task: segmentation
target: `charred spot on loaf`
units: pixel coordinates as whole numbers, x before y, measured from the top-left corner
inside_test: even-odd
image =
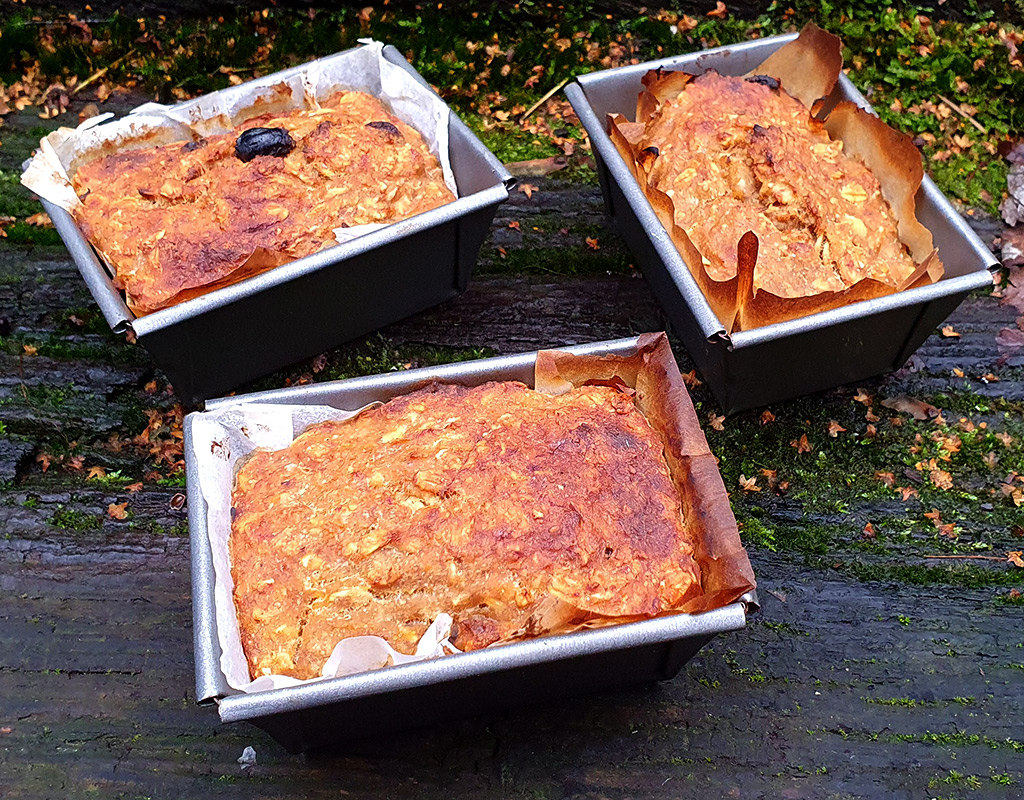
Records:
[[[755,75],[744,79],[748,82],[762,85],[774,90],[779,90],[781,85],[778,79],[768,75]]]
[[[187,143],[181,148],[185,152],[191,152],[203,148],[207,145],[207,141],[205,138],[201,138]]]
[[[763,156],[765,162],[769,167],[774,165],[773,155],[770,148],[769,130],[755,123],[750,133],[750,142],[753,144],[759,144],[764,141]]]
[[[238,159],[244,162],[248,162],[259,156],[285,157],[295,148],[295,143],[288,131],[282,128],[267,128],[255,127],[242,132],[235,141],[235,154]]]
[[[386,121],[372,121],[366,124],[366,127],[374,129],[383,132],[390,138],[401,138],[402,136],[401,132],[393,123]]]

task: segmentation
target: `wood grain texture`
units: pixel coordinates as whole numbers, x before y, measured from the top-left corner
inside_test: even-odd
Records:
[[[145,388],[157,376],[143,351],[125,346],[90,318],[92,302],[63,251],[0,249],[0,309],[11,340],[39,343],[38,353],[0,355],[0,614],[0,798],[344,797],[674,798],[693,793],[741,797],[912,797],[965,794],[979,798],[1017,798],[1024,781],[1024,700],[1019,606],[992,603],[993,591],[865,580],[806,561],[800,553],[750,548],[764,609],[744,630],[715,639],[672,681],[376,739],[299,757],[291,756],[251,725],[221,726],[213,710],[194,706],[188,547],[183,509],[172,509],[178,488],[147,480],[141,492],[128,493],[122,483],[100,484],[54,463],[45,473],[35,456],[75,444],[86,462],[135,477],[148,469],[150,453],[129,444],[118,453],[107,445],[109,437],[128,442],[146,425],[148,411],[167,411],[174,397]],[[576,277],[480,274],[463,297],[386,329],[388,341],[513,351],[621,336],[664,327],[664,319],[643,278],[593,272]],[[934,396],[957,388],[954,367],[973,375],[1003,368],[1002,381],[971,384],[978,395],[1024,400],[1020,368],[1000,364],[992,337],[1014,314],[991,297],[975,295],[948,320],[961,338],[931,337],[902,371],[867,383],[872,393]],[[602,224],[598,191],[544,183],[538,196],[550,214]],[[905,511],[899,503],[850,497],[846,513],[812,518],[859,532],[865,515],[894,519]],[[535,211],[523,196],[503,209],[481,259],[494,261],[497,247],[528,249],[506,225]],[[781,500],[766,512],[782,532],[809,522],[795,501]],[[540,239],[544,247],[565,239],[588,258],[578,239],[557,236],[558,222]],[[236,761],[249,744],[257,750],[258,765],[245,774]],[[128,518],[112,520],[107,507],[126,502]],[[601,234],[602,250],[618,247],[611,231]],[[972,790],[949,771],[981,781]],[[822,392],[821,403],[850,403]]]

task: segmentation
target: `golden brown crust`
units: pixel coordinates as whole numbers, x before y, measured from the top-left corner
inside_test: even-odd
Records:
[[[780,297],[798,297],[840,291],[867,277],[898,283],[916,268],[898,239],[896,220],[882,197],[878,182],[864,165],[843,155],[841,143],[832,141],[821,124],[809,118],[807,108],[786,93],[759,83],[709,72],[694,79],[676,99],[664,104],[648,127],[639,147],[657,146],[660,152],[648,175],[648,184],[673,198],[676,224],[686,230],[697,249],[711,262],[704,267],[716,282],[736,276],[738,242],[748,230],[759,237],[759,268],[755,273],[754,290],[764,289]]]
[[[121,152],[81,165],[72,180],[82,201],[74,215],[86,235],[114,268],[116,284],[126,291],[129,308],[142,315],[238,281],[335,244],[333,228],[397,221],[455,199],[444,183],[440,165],[417,132],[389,113],[377,99],[361,92],[339,92],[320,107],[254,117],[231,132],[189,142]],[[294,149],[284,157],[264,155],[243,163],[235,154],[235,143],[241,131],[256,127],[284,128],[296,143]]]
[[[939,279],[942,271],[927,231],[915,218],[914,195],[923,175],[919,155],[909,140],[849,103],[839,103],[823,125],[807,107],[832,87],[842,62],[837,38],[810,24],[798,39],[780,49],[746,78],[727,77],[711,71],[700,76],[652,71],[644,79],[634,124],[615,114],[609,117],[611,138],[674,240],[711,307],[729,332],[752,328],[878,296]],[[757,237],[756,262],[741,263],[738,246],[747,232]]]
[[[468,650],[561,625],[602,618],[647,617],[683,606],[702,593],[699,573],[682,517],[679,495],[664,455],[664,444],[627,394],[605,386],[576,387],[557,397],[513,383],[493,383],[474,388],[438,384],[399,398],[345,423],[325,423],[304,433],[286,450],[257,453],[239,470],[230,554],[242,640],[254,677],[267,671],[304,677],[316,676],[337,640],[359,634],[381,634],[397,649],[409,653],[431,620],[442,611],[455,617],[455,645]]]

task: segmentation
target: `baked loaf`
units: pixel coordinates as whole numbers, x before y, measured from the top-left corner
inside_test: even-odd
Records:
[[[335,245],[333,229],[368,223],[389,223],[428,210],[455,199],[443,180],[442,168],[417,132],[388,112],[376,98],[354,91],[334,94],[319,107],[251,118],[234,131],[186,143],[123,151],[82,165],[72,179],[82,203],[74,212],[78,225],[115,270],[115,285],[125,290],[130,309],[141,316]]]
[[[915,273],[916,265],[900,240],[895,216],[882,195],[878,180],[863,163],[844,154],[841,141],[834,141],[803,104],[788,94],[776,79],[727,77],[711,71],[690,80],[676,98],[664,104],[648,125],[642,146],[657,146],[657,156],[648,175],[648,185],[672,197],[676,224],[683,228],[704,259],[706,272],[717,282],[736,276],[739,240],[750,230],[759,240],[753,290],[763,289],[781,298],[796,298],[828,292],[840,292],[867,278],[898,286]]]
[[[346,422],[326,422],[309,429],[284,450],[255,452],[237,474],[230,553],[241,639],[253,677],[271,673],[307,678],[317,676],[338,640],[364,634],[380,635],[399,651],[410,653],[432,620],[442,611],[454,617],[452,643],[463,651],[605,618],[648,617],[677,607],[701,593],[700,577],[660,438],[626,394],[605,386],[585,386],[554,397],[510,381],[470,388],[438,384],[395,399]]]

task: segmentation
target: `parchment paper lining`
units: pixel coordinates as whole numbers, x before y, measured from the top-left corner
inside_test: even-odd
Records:
[[[261,691],[311,682],[280,675],[263,676],[251,681],[247,661],[242,648],[234,603],[228,544],[231,531],[231,501],[234,476],[241,463],[257,448],[272,450],[285,448],[310,425],[329,420],[343,420],[355,417],[365,408],[352,412],[325,406],[246,404],[206,412],[195,419],[192,430],[201,492],[207,504],[207,531],[213,556],[215,608],[223,674],[232,688],[245,692]],[[422,660],[457,651],[447,641],[451,626],[451,617],[441,613],[421,638],[416,655],[410,656],[396,652],[381,637],[353,637],[338,643],[322,670],[322,679],[350,674],[389,665]]]
[[[756,328],[935,282],[944,273],[929,232],[916,217],[914,196],[924,176],[920,155],[909,138],[888,127],[876,117],[847,101],[839,102],[824,121],[831,139],[843,142],[845,152],[860,159],[878,179],[883,194],[898,222],[898,237],[911,254],[917,269],[901,282],[886,282],[865,277],[841,291],[813,293],[802,296],[780,297],[762,288],[754,290],[754,273],[758,259],[755,234],[752,247],[746,247],[747,258],[737,258],[736,276],[718,281],[706,270],[701,252],[676,220],[674,199],[646,179],[657,158],[656,148],[646,138],[646,126],[662,105],[679,95],[693,76],[684,72],[653,70],[643,78],[644,90],[638,97],[635,123],[618,113],[608,114],[609,134],[727,333]],[[810,116],[818,116],[823,99],[832,91],[842,68],[841,43],[837,37],[808,22],[798,38],[786,44],[746,75],[768,75],[780,80],[784,89],[807,107]]]
[[[79,165],[120,151],[193,140],[197,137],[224,133],[253,116],[314,106],[341,89],[363,91],[383,101],[397,117],[417,130],[442,166],[445,183],[455,196],[459,196],[448,153],[448,130],[449,110],[442,100],[403,69],[383,58],[383,43],[366,39],[360,48],[315,61],[293,75],[283,77],[272,75],[170,107],[148,102],[119,120],[109,121],[113,115],[105,114],[87,120],[76,128],[60,128],[43,139],[21,177],[21,183],[43,198],[71,213],[80,203],[70,179]],[[338,244],[382,228],[380,223],[334,229]]]
[[[632,393],[636,405],[664,441],[666,458],[680,497],[688,530],[693,538],[694,554],[701,570],[702,595],[669,613],[696,613],[727,605],[755,587],[754,576],[741,541],[714,455],[709,449],[664,333],[643,335],[635,353],[627,356],[579,356],[557,351],[539,351],[535,371],[536,389],[556,395],[587,383],[614,384]],[[276,674],[252,680],[241,644],[234,602],[228,550],[231,522],[231,498],[234,476],[240,463],[256,449],[283,449],[310,426],[322,421],[351,419],[366,409],[350,412],[326,406],[298,406],[267,404],[243,404],[198,414],[191,430],[201,491],[207,504],[207,527],[214,563],[216,617],[223,674],[232,688],[248,693],[310,682]],[[378,636],[353,637],[339,642],[317,680],[459,652],[448,640],[453,619],[447,614],[440,614],[419,642],[416,655],[407,656],[397,652]],[[563,609],[544,607],[522,636],[561,633],[632,621],[639,618],[592,618],[581,624],[565,621],[574,617]]]

